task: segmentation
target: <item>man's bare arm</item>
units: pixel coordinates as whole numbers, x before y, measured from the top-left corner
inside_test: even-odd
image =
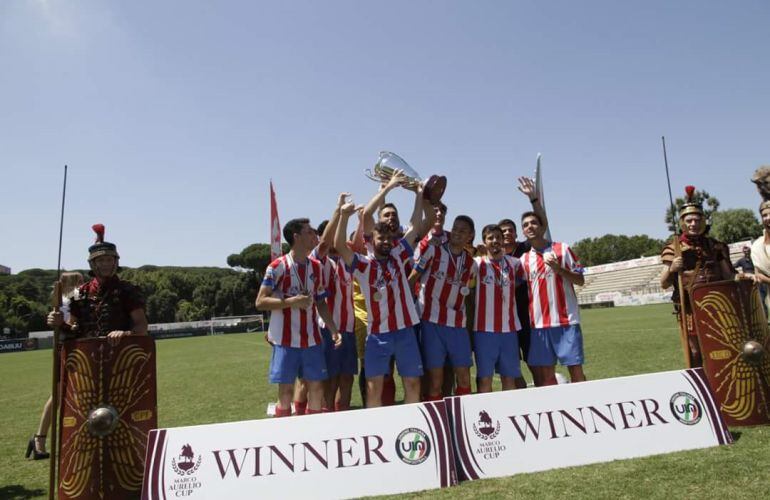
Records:
[[[148,321],[144,309],[139,308],[134,310],[130,313],[132,325],[131,332],[134,335],[148,335]]]
[[[336,228],[339,221],[339,209],[345,201],[346,197],[350,196],[350,193],[340,193],[335,208],[321,237],[318,247],[318,256],[322,258],[328,254],[328,250],[334,246],[336,233]]]
[[[334,321],[325,299],[316,301],[316,307],[319,315],[323,320],[330,331],[332,335],[332,340],[334,341],[335,347],[340,347],[342,340],[338,327]]]
[[[256,300],[255,305],[258,310],[277,310],[289,308],[308,308],[312,302],[312,298],[305,295],[299,295],[287,298],[281,298],[273,297],[273,289],[268,286],[261,286]]]
[[[364,208],[363,213],[363,226],[364,234],[371,234],[375,222],[374,215],[379,208],[384,202],[386,194],[405,181],[406,177],[401,170],[396,170],[391,177],[387,184],[378,191],[367,204]]]
[[[347,266],[351,266],[354,258],[354,253],[347,245],[347,236],[346,236],[348,221],[351,215],[356,211],[356,207],[351,203],[345,203],[340,209],[340,218],[339,220],[335,238],[335,247],[341,257]]]

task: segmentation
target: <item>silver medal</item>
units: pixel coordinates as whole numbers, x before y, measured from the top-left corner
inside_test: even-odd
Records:
[[[381,291],[377,290],[373,295],[373,299],[377,302],[379,302],[382,298],[383,295]]]
[[[469,287],[465,286],[463,286],[460,290],[461,295],[465,296],[469,295],[470,291]]]

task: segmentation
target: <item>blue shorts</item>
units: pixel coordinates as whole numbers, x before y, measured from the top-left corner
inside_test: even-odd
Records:
[[[535,328],[531,329],[531,340],[528,361],[531,366],[554,366],[557,360],[563,366],[583,365],[584,361],[583,340],[580,325],[570,325],[565,327]]]
[[[330,378],[341,374],[350,375],[356,375],[358,372],[358,364],[355,335],[353,332],[341,332],[342,338],[342,343],[339,347],[335,349],[331,333],[327,328],[321,329],[324,346],[324,352],[328,374]]]
[[[523,328],[517,332],[518,336],[518,340],[520,355],[520,359],[528,363],[529,349],[530,343],[531,331],[528,326]]]
[[[390,358],[395,356],[396,364],[399,374],[403,377],[419,377],[423,375],[423,370],[419,347],[416,338],[413,328],[409,327],[404,329],[378,334],[369,334],[366,339],[364,361],[366,377],[370,378],[390,374]]]
[[[421,345],[424,363],[426,370],[445,367],[445,362],[448,358],[453,367],[468,367],[472,366],[471,348],[468,330],[463,327],[451,327],[426,321],[421,321]]]
[[[293,384],[296,378],[302,378],[313,381],[322,381],[328,378],[322,345],[320,344],[311,347],[301,348],[273,345],[273,349],[270,366],[269,382],[280,384]]]
[[[502,376],[514,378],[521,376],[519,356],[518,339],[516,332],[502,333],[476,331],[474,335],[474,347],[477,370],[477,377],[483,378],[492,377],[495,371]]]

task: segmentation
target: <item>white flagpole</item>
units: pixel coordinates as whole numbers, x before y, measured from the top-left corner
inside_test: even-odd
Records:
[[[541,160],[541,155],[539,152],[537,156],[535,175],[535,182],[536,186],[537,196],[541,204],[544,214],[546,211],[546,204],[544,195],[544,191],[542,179]],[[550,220],[549,218],[549,223],[545,233],[544,238],[549,241],[553,241],[552,240],[550,229],[551,227]]]

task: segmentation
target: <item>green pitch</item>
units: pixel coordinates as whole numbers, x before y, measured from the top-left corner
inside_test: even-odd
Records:
[[[770,489],[770,427],[734,429],[737,439],[735,445],[685,452],[466,483],[448,490],[423,492],[411,498],[478,498],[482,497],[593,498],[766,498]],[[266,382],[270,351],[261,334],[241,334],[157,341],[159,426],[168,427],[263,418],[267,404],[275,399],[277,391]],[[646,306],[582,311],[587,363],[584,370],[590,380],[681,368],[682,358],[675,323],[668,305]],[[41,409],[50,388],[50,351],[0,354],[0,499],[41,497],[47,494],[48,461],[27,461],[22,457],[26,442],[36,429]],[[354,388],[354,407],[362,404]]]

